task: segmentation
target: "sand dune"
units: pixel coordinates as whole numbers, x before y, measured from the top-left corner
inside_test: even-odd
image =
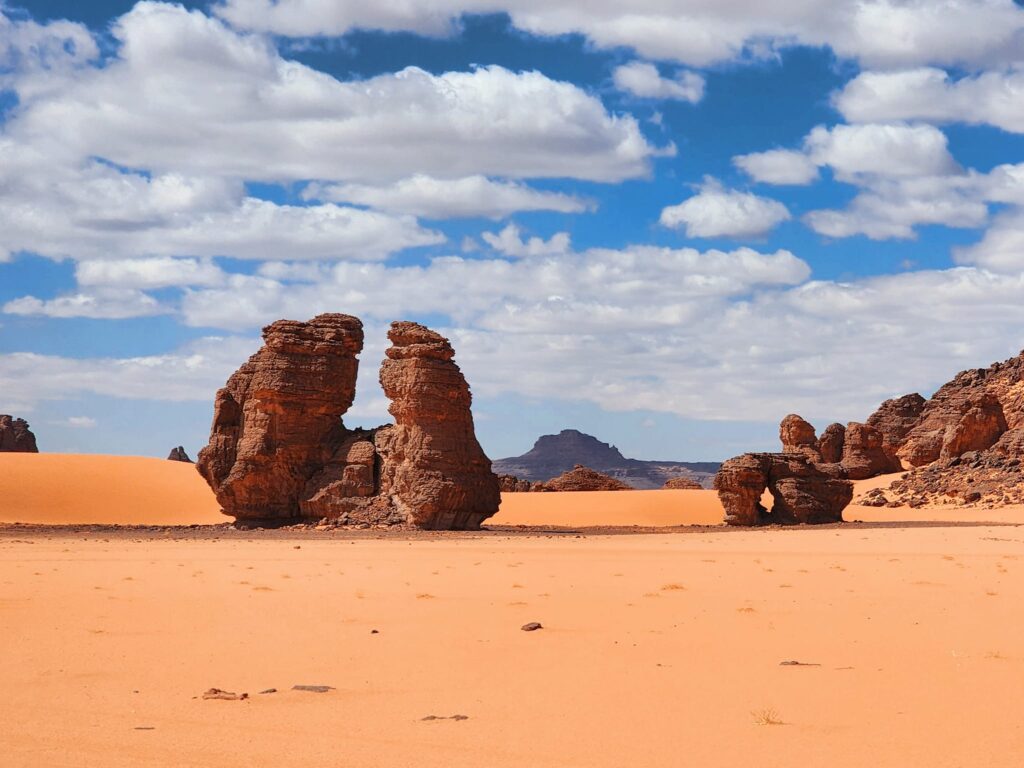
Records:
[[[597,491],[554,493],[507,493],[502,495],[502,503],[498,513],[488,522],[497,525],[545,525],[574,527],[581,526],[633,525],[657,527],[694,524],[711,525],[721,523],[724,513],[715,491],[697,490]]]
[[[222,523],[231,519],[222,515],[212,493],[192,465],[151,458],[96,455],[2,453],[0,457],[0,523],[177,525]],[[501,510],[487,522],[493,526],[511,525],[580,527],[597,526],[637,526],[720,525],[724,514],[715,491],[700,490],[503,494]],[[989,510],[978,508],[874,508],[852,505],[843,513],[846,519],[872,522],[937,521],[1024,521],[1024,509],[1017,507]],[[856,482],[857,494],[892,481],[897,475]]]
[[[143,457],[96,455],[0,453],[0,523],[74,524],[79,523],[161,525],[213,524],[227,522],[210,490],[191,464]]]
[[[512,537],[491,534],[423,539],[319,539],[177,540],[162,535],[82,538],[16,530],[0,533],[0,680],[0,762],[6,767],[297,766],[619,768],[835,766],[1017,768],[1024,750],[1020,710],[1024,641],[1017,618],[1024,599],[1024,537],[1018,528],[955,527],[904,529],[712,531],[676,535]],[[202,700],[210,686],[251,695],[247,701]],[[333,686],[326,694],[293,691],[295,683]],[[529,634],[519,627],[533,620],[545,627]]]

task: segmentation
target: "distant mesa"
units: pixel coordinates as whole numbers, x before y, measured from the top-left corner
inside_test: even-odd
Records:
[[[807,463],[832,479],[860,480],[905,470],[911,470],[885,488],[874,489],[858,500],[862,505],[919,507],[934,503],[991,507],[1024,503],[1024,473],[1020,467],[1024,456],[1024,354],[982,369],[963,370],[927,400],[916,392],[886,401],[863,423],[831,424],[818,439],[813,426],[796,414],[787,415],[779,425],[783,454],[769,454],[783,458],[792,468],[794,456],[802,456]],[[746,485],[761,483],[762,470],[746,476],[740,468],[763,464],[765,454],[747,454],[725,463],[715,483],[727,509],[727,522],[744,525],[772,521],[772,515],[751,509],[747,500],[740,503]],[[806,472],[792,479],[813,497],[821,483]],[[743,511],[729,515],[730,504]]]
[[[428,529],[475,529],[497,511],[500,500],[498,480],[475,436],[469,387],[454,360],[454,352],[447,338],[413,322],[393,322],[387,335],[392,344],[380,369],[380,380],[396,423],[372,429],[347,429],[341,419],[354,400],[359,354],[363,347],[363,327],[360,319],[344,314],[322,314],[307,322],[280,320],[263,329],[264,346],[233,374],[216,396],[210,443],[200,451],[196,467],[213,489],[225,513],[254,526],[320,521],[329,524],[366,526],[405,526]]]
[[[29,424],[23,419],[14,417],[10,415],[0,415],[0,452],[16,452],[39,453],[35,436],[29,428]]]
[[[177,446],[171,450],[167,458],[168,460],[189,463],[194,463],[182,446]]]
[[[691,479],[709,488],[720,464],[716,462],[693,462],[649,461],[625,458],[617,448],[575,429],[566,429],[556,435],[546,435],[539,437],[532,449],[521,456],[495,460],[493,464],[496,473],[532,483],[548,481],[574,469],[575,465],[581,465],[608,476],[637,489],[660,489],[670,479],[680,477]]]

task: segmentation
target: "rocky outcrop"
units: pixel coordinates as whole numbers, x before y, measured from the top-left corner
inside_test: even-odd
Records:
[[[38,453],[36,438],[29,428],[29,424],[23,419],[14,417],[10,415],[0,415],[0,452],[21,452]]]
[[[422,528],[477,528],[499,505],[498,481],[474,435],[468,386],[453,359],[454,353],[447,339],[415,323],[393,323],[389,335],[392,342],[380,374],[396,424],[369,430],[345,428],[341,418],[353,402],[359,354],[363,344],[363,326],[355,316],[325,313],[308,322],[278,321],[264,329],[264,346],[241,367],[217,394],[210,442],[199,454],[197,468],[211,486],[226,513],[250,524],[278,524],[325,519],[336,524],[375,525],[405,525]]]
[[[831,423],[823,432],[818,442],[818,449],[823,463],[839,463],[842,459],[845,441],[846,427],[839,423]]]
[[[543,483],[536,484],[532,490],[543,492],[603,491],[626,491],[634,489],[627,484],[582,465],[576,465],[573,469],[557,477]]]
[[[900,458],[910,466],[917,467],[939,460],[958,456],[968,450],[983,450],[993,445],[1008,427],[1000,402],[994,393],[985,391],[960,390],[947,384],[928,401],[916,426],[908,433],[904,443],[897,453]]]
[[[850,422],[845,429],[840,463],[847,477],[852,480],[866,479],[891,471],[890,462],[883,448],[883,434],[876,429],[866,424]]]
[[[375,444],[382,459],[381,490],[413,526],[434,529],[477,529],[482,521],[496,512],[500,503],[497,477],[492,473],[491,464],[475,437],[469,386],[453,359],[454,353],[448,339],[421,325],[410,322],[396,322],[391,325],[388,336],[392,343],[379,374],[385,395],[392,400],[389,411],[397,423],[378,432]]]
[[[835,465],[817,465],[804,453],[748,453],[725,461],[713,484],[725,509],[725,523],[737,526],[752,526],[770,524],[817,524],[842,521],[842,511],[852,499],[853,484],[841,477],[841,470]],[[766,488],[774,498],[771,509],[766,508],[760,501]]]
[[[662,489],[669,490],[702,490],[703,486],[698,482],[686,477],[678,477],[669,479],[664,485]]]
[[[171,450],[167,458],[168,460],[189,463],[193,463],[191,459],[188,455],[183,446],[177,446]]]
[[[784,453],[803,453],[814,461],[820,462],[822,458],[819,450],[819,446],[814,427],[797,414],[788,414],[780,423],[779,435]]]
[[[510,475],[533,482],[544,482],[572,469],[577,464],[582,464],[621,481],[637,489],[660,489],[666,481],[674,477],[690,477],[708,488],[720,464],[716,462],[683,462],[628,459],[614,446],[574,429],[566,429],[555,435],[545,435],[538,438],[531,450],[520,456],[496,460],[493,464],[495,473]]]
[[[888,471],[898,472],[903,467],[898,453],[908,434],[919,422],[926,400],[919,394],[913,393],[900,397],[887,400],[867,419],[866,424],[882,434],[882,447],[888,461]]]
[[[524,492],[529,492],[533,490],[534,483],[508,474],[498,475],[499,489],[501,493]]]
[[[230,377],[226,386],[217,392],[210,442],[198,455],[197,468],[210,485],[226,513],[240,519],[264,522],[301,520],[300,502],[310,478],[324,466],[347,435],[341,419],[353,402],[358,363],[356,358],[363,346],[363,324],[355,317],[339,314],[323,314],[306,323],[281,319],[263,329],[264,346]]]

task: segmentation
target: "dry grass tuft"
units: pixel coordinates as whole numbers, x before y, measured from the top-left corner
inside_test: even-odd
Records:
[[[771,708],[760,709],[752,712],[755,724],[764,726],[779,725],[785,725],[784,721],[781,720],[775,710]]]

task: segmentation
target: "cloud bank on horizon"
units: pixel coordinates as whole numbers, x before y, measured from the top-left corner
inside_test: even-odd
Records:
[[[44,423],[55,431],[49,449],[108,449],[118,443],[161,456],[170,444],[202,440],[213,391],[258,343],[258,328],[273,319],[342,310],[360,316],[369,328],[360,389],[370,397],[388,320],[420,319],[451,335],[475,394],[482,439],[492,455],[521,452],[534,436],[516,409],[552,413],[544,429],[579,426],[652,458],[720,458],[731,450],[711,437],[697,447],[674,441],[670,430],[642,438],[653,415],[676,427],[711,420],[771,423],[791,410],[818,419],[862,419],[880,399],[940,384],[957,370],[1012,356],[1024,343],[1024,8],[1010,0],[785,0],[779,3],[642,0],[631,4],[553,0],[436,0],[360,3],[343,0],[226,0],[178,4],[108,0],[80,18],[76,5],[36,14],[32,2],[0,4],[0,407]],[[114,399],[148,425],[147,438],[100,434]],[[589,403],[591,424],[558,423],[559,402]],[[357,400],[355,417],[385,420],[380,399]]]

